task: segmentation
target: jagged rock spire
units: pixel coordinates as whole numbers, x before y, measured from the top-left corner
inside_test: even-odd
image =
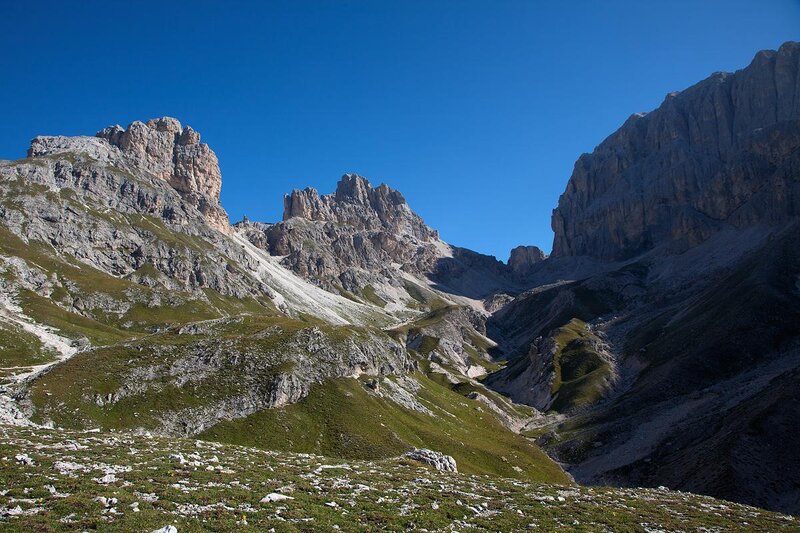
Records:
[[[284,208],[283,221],[296,217],[317,221],[328,221],[351,226],[358,229],[377,230],[387,230],[400,235],[409,235],[424,241],[429,241],[438,238],[438,232],[428,227],[419,216],[412,211],[401,193],[384,184],[374,188],[367,179],[356,174],[345,174],[338,183],[335,193],[321,196],[313,187],[295,191],[284,196]]]

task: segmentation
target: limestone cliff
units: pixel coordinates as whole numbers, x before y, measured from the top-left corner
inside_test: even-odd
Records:
[[[682,92],[669,94],[660,107],[649,114],[635,114],[591,153],[580,157],[552,218],[555,257],[585,255],[604,260],[622,260],[662,245],[678,251],[697,245],[721,230],[783,223],[800,212],[800,72],[800,43],[786,43],[777,51],[760,51],[749,66],[734,73],[717,73]]]

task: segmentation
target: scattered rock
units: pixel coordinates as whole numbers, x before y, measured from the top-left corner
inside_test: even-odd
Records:
[[[271,503],[279,501],[290,500],[295,499],[292,497],[284,494],[276,493],[270,493],[264,497],[259,501],[262,503]]]
[[[431,466],[440,471],[451,472],[457,472],[457,465],[455,459],[451,456],[428,449],[413,449],[402,456]]]
[[[27,454],[23,453],[24,454],[19,454],[15,455],[15,460],[20,463],[26,465],[33,465],[35,464],[33,459]]]

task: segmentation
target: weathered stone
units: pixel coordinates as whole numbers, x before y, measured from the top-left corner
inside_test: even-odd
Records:
[[[553,257],[584,255],[606,260],[622,260],[664,244],[681,250],[697,245],[725,228],[743,228],[761,224],[779,224],[796,215],[800,207],[800,184],[795,180],[800,168],[800,43],[786,43],[777,51],[760,51],[748,67],[734,73],[717,73],[682,92],[669,94],[661,106],[649,114],[635,114],[591,153],[580,157],[552,218],[554,237]]]
[[[200,143],[200,135],[190,127],[183,128],[178,120],[168,117],[163,117],[143,123],[137,120],[124,129],[119,126],[110,126],[98,132],[96,136],[119,148],[129,161],[136,167],[165,180],[201,211],[216,228],[227,233],[227,216],[218,202],[221,188],[221,175],[217,158],[213,151],[205,144]]]
[[[451,456],[435,451],[428,449],[415,449],[405,453],[404,457],[429,465],[436,469],[436,470],[448,472],[457,472],[457,467],[455,459]]]
[[[510,256],[508,261],[508,265],[516,277],[522,278],[530,273],[532,266],[544,260],[546,256],[542,250],[536,246],[518,246],[511,250]]]

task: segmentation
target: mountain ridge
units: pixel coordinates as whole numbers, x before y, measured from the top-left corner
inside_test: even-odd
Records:
[[[788,43],[775,53],[759,53],[750,66],[732,75],[719,74],[667,99],[657,111],[631,118],[592,153],[581,157],[554,214],[554,248],[550,257],[534,246],[515,247],[507,262],[447,243],[412,210],[398,190],[346,173],[330,195],[308,188],[285,194],[282,221],[230,223],[219,199],[222,181],[216,156],[193,129],[169,117],[105,128],[92,137],[35,137],[26,159],[0,162],[0,421],[21,426],[159,435],[379,461],[427,446],[452,457],[461,471],[545,482],[656,486],[695,491],[786,512],[800,510],[800,462],[785,450],[800,443],[792,429],[800,416],[796,386],[800,331],[800,107],[800,44]]]

